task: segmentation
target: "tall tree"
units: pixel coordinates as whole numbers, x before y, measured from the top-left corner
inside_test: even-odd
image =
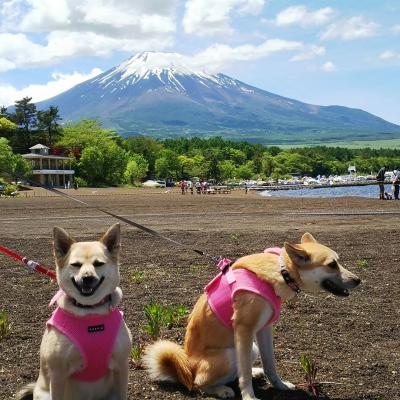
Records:
[[[31,144],[31,129],[37,124],[36,113],[36,105],[30,101],[33,99],[30,97],[24,97],[23,99],[15,102],[15,112],[12,116],[12,120],[18,125],[23,132],[25,136],[25,145],[30,148]]]
[[[53,144],[53,140],[59,131],[59,126],[58,121],[62,120],[59,114],[59,110],[57,106],[50,106],[48,110],[42,111],[37,112],[38,127],[43,130],[47,132],[48,138],[48,142],[50,145]]]
[[[1,107],[0,105],[0,118],[8,118],[9,114],[7,110],[7,107],[6,107],[2,105]]]

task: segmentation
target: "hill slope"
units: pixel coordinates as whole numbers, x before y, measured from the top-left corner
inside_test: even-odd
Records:
[[[158,137],[171,137],[185,134],[194,135],[212,135],[219,134],[227,138],[239,139],[263,143],[297,143],[315,141],[320,141],[388,139],[400,137],[400,126],[395,125],[362,110],[338,106],[325,106],[311,105],[277,95],[251,86],[223,74],[211,75],[190,66],[190,60],[176,53],[153,53],[146,52],[137,55],[92,79],[82,83],[57,96],[37,104],[39,110],[53,104],[59,106],[62,117],[67,121],[85,118],[98,118],[108,127],[112,127],[124,134],[151,134]]]

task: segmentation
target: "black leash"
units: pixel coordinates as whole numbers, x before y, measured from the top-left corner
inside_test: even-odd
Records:
[[[133,221],[96,206],[91,205],[82,200],[80,200],[75,197],[54,188],[48,187],[30,179],[22,175],[0,168],[0,172],[2,172],[15,177],[21,180],[29,183],[34,186],[38,186],[48,191],[60,196],[79,203],[84,205],[88,207],[99,211],[121,221],[127,224],[135,227],[154,236],[159,238],[170,242],[185,248],[194,252],[200,255],[208,258],[214,262],[218,262],[223,258],[219,256],[213,256],[201,250],[189,247],[182,243],[163,235],[160,233],[152,229]]]

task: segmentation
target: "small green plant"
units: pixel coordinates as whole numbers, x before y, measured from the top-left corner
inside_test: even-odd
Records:
[[[181,326],[182,324],[185,320],[188,314],[188,311],[186,307],[182,305],[177,305],[179,306],[169,306],[165,307],[165,325],[168,329],[172,329],[172,327],[177,326]]]
[[[161,329],[163,326],[165,318],[164,315],[164,309],[163,305],[156,303],[150,303],[144,306],[144,310],[145,316],[147,320],[147,324],[143,328],[146,333],[153,339],[157,339],[160,335]]]
[[[303,369],[305,373],[306,384],[301,386],[305,386],[314,396],[318,397],[319,393],[318,386],[319,386],[316,380],[317,371],[318,369],[317,364],[310,356],[306,354],[302,354],[300,358],[300,362]]]
[[[2,309],[0,312],[0,340],[1,340],[11,332],[11,325],[9,321],[8,311]]]
[[[182,305],[174,306],[164,306],[161,304],[155,303],[151,303],[144,306],[144,311],[147,323],[142,329],[153,339],[157,339],[160,335],[163,328],[171,329],[175,326],[180,326],[185,319],[188,314],[188,311],[186,307]]]
[[[145,344],[142,339],[139,339],[138,341],[132,344],[131,354],[131,362],[136,369],[141,369],[142,367],[142,358],[145,345]]]
[[[136,271],[138,272],[135,272],[130,275],[130,279],[133,283],[138,284],[142,283],[144,281],[145,277],[145,273],[140,271]]]
[[[369,264],[368,260],[364,259],[358,259],[356,262],[356,264],[360,267],[365,268],[369,266]]]
[[[229,238],[230,242],[236,246],[240,245],[239,244],[239,235],[234,233],[230,233],[232,234],[229,234]]]

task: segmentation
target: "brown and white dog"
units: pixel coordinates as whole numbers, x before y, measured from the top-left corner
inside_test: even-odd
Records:
[[[99,241],[85,242],[76,242],[61,228],[54,228],[54,253],[57,270],[57,279],[60,289],[56,302],[58,307],[49,321],[42,340],[40,351],[40,372],[37,382],[26,386],[15,396],[19,400],[127,400],[128,373],[131,343],[131,335],[117,307],[122,298],[122,292],[118,286],[120,279],[118,263],[120,244],[120,225],[115,223],[103,236]]]
[[[206,294],[200,296],[189,318],[185,339],[184,348],[173,342],[161,340],[149,346],[145,351],[144,362],[152,378],[158,380],[178,381],[190,390],[197,388],[207,393],[223,398],[233,398],[235,392],[225,385],[238,377],[242,400],[256,400],[252,385],[252,376],[266,375],[275,388],[282,390],[294,389],[294,385],[281,379],[276,370],[273,349],[272,327],[268,324],[274,311],[272,305],[259,295],[246,291],[239,291],[233,298],[233,320],[232,329],[225,326],[210,308]],[[286,270],[288,275],[302,291],[313,293],[327,291],[338,296],[349,296],[348,290],[360,284],[361,279],[341,266],[336,252],[317,242],[311,234],[305,232],[299,245],[285,242],[281,256],[265,253],[249,255],[239,259],[232,265],[232,270],[245,269],[252,272],[261,280],[270,284],[278,297],[283,301],[290,299],[295,296],[295,291],[285,282],[281,269]],[[264,369],[251,367],[256,355],[257,346],[253,343],[256,338]]]

